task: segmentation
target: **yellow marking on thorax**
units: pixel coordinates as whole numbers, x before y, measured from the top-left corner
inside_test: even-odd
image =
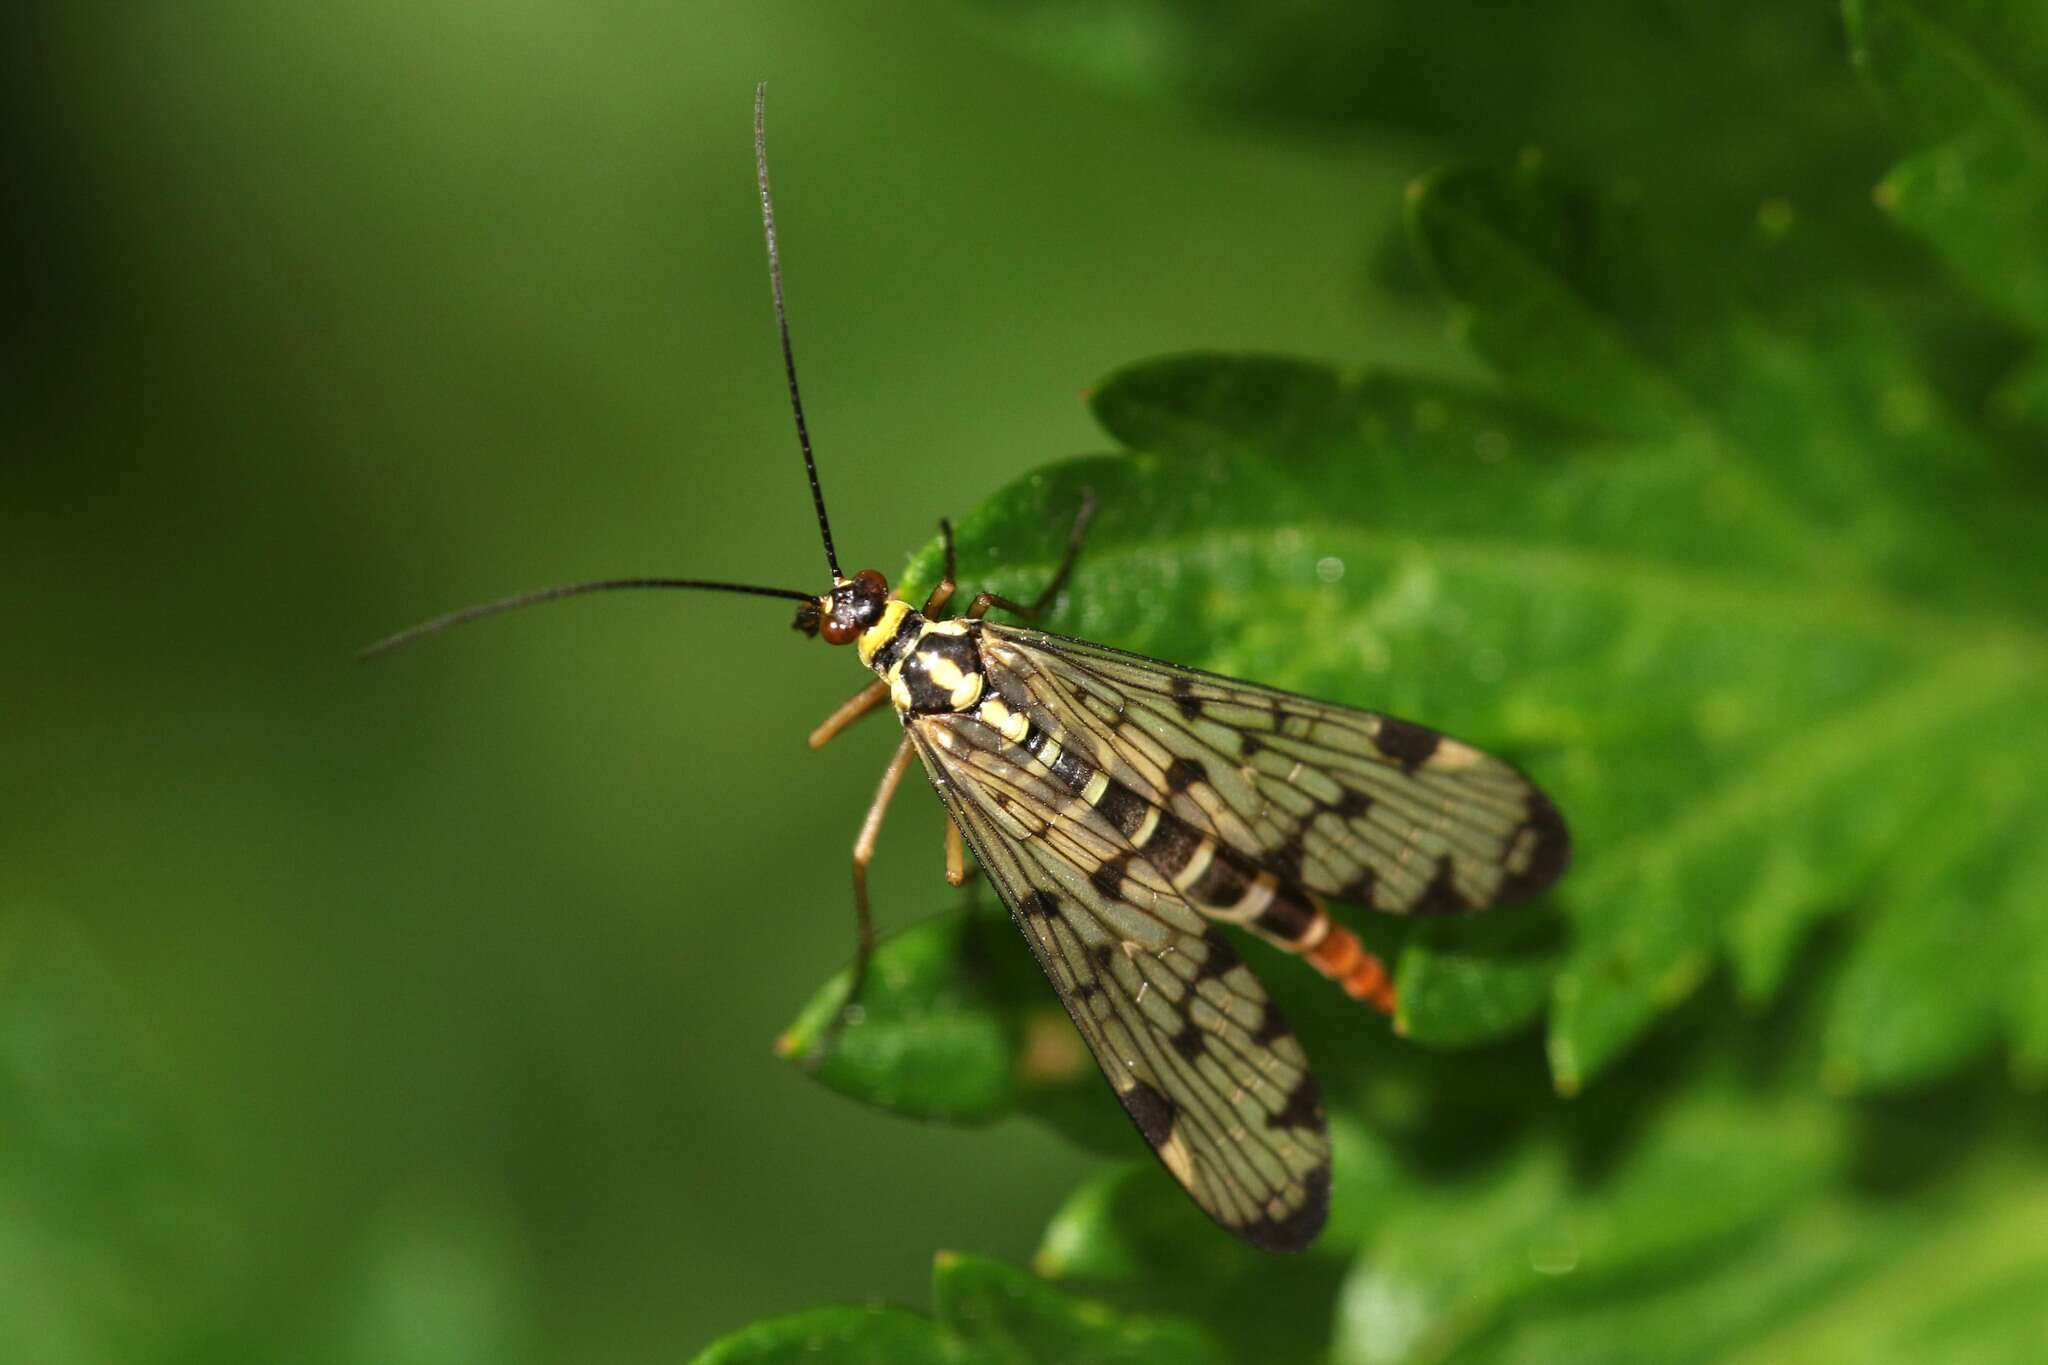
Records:
[[[886,603],[882,614],[877,621],[860,635],[856,642],[857,653],[863,665],[870,667],[877,652],[896,635],[904,618],[912,609],[906,601],[892,598]]]
[[[954,711],[967,711],[980,697],[983,686],[983,676],[978,672],[965,672],[949,658],[936,654],[925,660],[926,673],[933,683],[948,692],[948,703]],[[920,643],[925,635],[942,633],[932,626],[920,636]],[[909,654],[915,655],[917,651],[914,646]]]
[[[951,659],[935,653],[924,661],[927,675],[935,685],[950,692],[957,688],[967,677]],[[914,645],[910,654],[915,655],[918,651]]]

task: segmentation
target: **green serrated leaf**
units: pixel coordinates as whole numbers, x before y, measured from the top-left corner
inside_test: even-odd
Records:
[[[1883,1248],[1920,1230],[1915,1220],[1826,1201],[1814,1201],[1761,1229],[1731,1254],[1689,1267],[1684,1274],[1654,1277],[1638,1285],[1535,1305],[1502,1323],[1466,1356],[1489,1365],[1534,1365],[1566,1358],[1583,1365],[1627,1365],[1644,1359],[1717,1360],[1796,1319],[1837,1288],[1883,1260]]]
[[[1443,291],[1455,301],[1454,328],[1460,336],[1530,396],[1587,425],[1655,435],[1698,424],[1692,397],[1672,373],[1670,328],[1682,321],[1676,301],[1646,295],[1675,277],[1643,260],[1641,231],[1629,220],[1636,207],[1621,199],[1592,200],[1559,191],[1540,152],[1529,151],[1507,175],[1476,166],[1439,171],[1410,187],[1408,219],[1417,251]],[[1653,321],[1662,321],[1667,335],[1654,335]]]
[[[939,914],[880,942],[859,1000],[841,1021],[851,970],[833,976],[805,1005],[776,1048],[836,1092],[921,1121],[985,1124],[1021,1111],[1043,1120],[1084,1146],[1121,1156],[1130,1154],[1135,1140],[1082,1042],[1006,913],[979,900]]]
[[[1198,1324],[1168,1316],[1126,1314],[1091,1300],[1073,1297],[1027,1274],[988,1258],[942,1252],[933,1263],[933,1316],[884,1305],[824,1307],[766,1320],[726,1336],[696,1356],[692,1365],[765,1365],[826,1360],[858,1365],[1168,1365],[1225,1361],[1213,1338]]]
[[[806,1068],[822,1083],[854,1098],[913,1117],[954,1122],[988,1122],[1008,1114],[1015,1105],[1017,1030],[994,976],[999,965],[990,954],[992,917],[961,911],[930,918],[879,943],[860,1000],[835,1033],[850,984],[849,971],[834,977],[809,1001],[776,1048]]]
[[[1466,4],[1398,7],[1258,3],[1246,0],[1175,6],[1146,0],[980,0],[960,8],[993,33],[1057,70],[1131,98],[1269,125],[1286,123],[1319,131],[1401,128],[1462,147],[1509,148],[1532,139],[1686,201],[1754,195],[1782,183],[1836,182],[1869,157],[1853,85],[1842,68],[1838,33],[1823,12],[1750,0],[1643,7],[1613,0],[1542,10]]]
[[[1301,1275],[1301,1260],[1277,1261],[1237,1240],[1215,1236],[1209,1222],[1155,1162],[1114,1167],[1084,1184],[1061,1206],[1048,1225],[1032,1264],[1047,1278],[1108,1283],[1139,1281],[1207,1286],[1243,1279],[1278,1264],[1290,1267],[1289,1274]],[[1350,1245],[1381,1219],[1400,1197],[1409,1175],[1386,1141],[1339,1110],[1331,1115],[1334,1190],[1339,1191],[1321,1246]]]
[[[1987,402],[1987,419],[1995,430],[2020,436],[2036,451],[2048,451],[2048,351],[2038,350],[2002,376]]]
[[[717,1341],[693,1358],[693,1365],[793,1365],[827,1360],[846,1365],[975,1365],[985,1359],[931,1319],[910,1310],[877,1305],[818,1308],[754,1323]]]
[[[1221,1278],[1240,1271],[1260,1253],[1235,1240],[1204,1235],[1205,1217],[1179,1189],[1149,1166],[1130,1164],[1104,1171],[1074,1190],[1049,1222],[1032,1267],[1049,1278],[1111,1283],[1146,1279]]]
[[[1416,231],[1480,348],[1513,382],[1514,394],[1379,371],[1355,377],[1285,358],[1190,355],[1129,367],[1095,391],[1095,412],[1125,451],[1046,467],[997,494],[960,523],[961,578],[973,587],[1028,596],[1057,559],[1073,509],[1091,493],[1101,511],[1051,627],[1144,653],[1419,719],[1517,759],[1555,795],[1574,828],[1576,865],[1549,902],[1462,921],[1369,925],[1374,948],[1398,960],[1398,1042],[1297,964],[1258,950],[1249,955],[1309,1045],[1339,1134],[1369,1124],[1372,1170],[1340,1172],[1328,1244],[1365,1248],[1341,1303],[1344,1359],[1534,1358],[1578,1328],[1620,1360],[1654,1304],[1698,1277],[1698,1304],[1720,1304],[1673,1353],[1722,1351],[1797,1316],[1796,1294],[1763,1292],[1730,1263],[1755,1246],[1814,1293],[1870,1272],[1865,1238],[1886,1219],[1852,1199],[1815,1218],[1847,1170],[1845,1116],[1813,1098],[1814,1081],[1883,1089],[1956,1075],[2008,1029],[2022,1079],[2039,1063],[2041,954],[2039,744],[2015,738],[2048,698],[2040,521],[2014,468],[1958,412],[1794,208],[1774,205],[1705,273],[1648,235],[1629,203],[1571,192],[1527,160],[1516,174],[1463,171],[1426,180],[1410,204]],[[1157,1170],[1146,1167],[1093,1183],[1054,1220],[1040,1267],[1129,1286],[1197,1285],[1232,1348],[1263,1338],[1290,1359],[1315,1353],[1297,1313],[1261,1317],[1259,1258],[1216,1237]],[[1731,1011],[1696,1007],[1633,1075],[1560,1112],[1520,1090],[1535,1058],[1512,1047],[1429,1055],[1513,1036],[1549,1005],[1547,1049],[1557,1090],[1580,1092],[1728,964],[1756,1026],[1741,1052],[1682,1042]],[[938,565],[935,544],[913,560],[905,591],[920,592]],[[1836,946],[1811,973],[1822,923]]]
[[[1530,396],[1590,424],[1610,407],[1619,427],[1660,436],[1613,463],[1702,472],[1704,527],[1738,507],[1743,531],[1724,523],[1699,544],[1673,539],[1643,562],[1721,561],[1702,577],[1738,581],[1777,559],[1801,586],[1860,584],[1909,612],[1915,599],[2002,600],[2016,613],[2037,607],[2042,537],[1993,456],[1948,415],[1873,314],[1818,286],[1829,269],[1788,208],[1767,217],[1741,278],[1749,284],[1687,290],[1668,279],[1675,268],[1608,201],[1560,186],[1528,158],[1513,175],[1473,169],[1433,177],[1411,197],[1411,222],[1477,346]],[[1818,712],[1749,752],[1747,772],[1681,779],[1695,805],[1613,862],[1588,863],[1562,890],[1580,941],[1558,977],[1551,1053],[1560,1086],[1571,1092],[1714,967],[1724,918],[1748,998],[1760,1004],[1778,987],[1815,920],[1871,871],[1884,846],[1934,800],[1924,784],[1887,777],[1950,761],[1974,728],[2031,689],[2039,636],[1991,628],[1973,651],[1915,671],[1902,654],[1870,676],[1860,700]],[[1812,631],[1789,625],[1775,659],[1756,658],[1749,678],[1786,680],[1795,652],[1810,649],[1817,670],[1869,667],[1831,651],[1848,637],[1816,596]],[[1717,686],[1695,671],[1688,679],[1696,726],[1712,726],[1722,706],[1746,707],[1744,683]],[[1901,643],[1920,632],[1901,618],[1893,628]],[[1626,500],[1616,473],[1606,495]]]
[[[1396,1030],[1418,1044],[1463,1048],[1513,1035],[1533,1024],[1549,1001],[1568,932],[1567,924],[1546,905],[1515,914],[1485,916],[1467,921],[1440,920],[1420,926],[1408,941],[1398,968]]]
[[[2003,1007],[2006,1025],[2012,1040],[2012,1068],[2015,1079],[2024,1087],[2036,1091],[2048,1085],[2048,967],[2048,844],[2037,841],[2032,848],[2016,853],[2013,870],[2002,891],[2000,923],[2010,927],[2011,941],[2005,945],[2003,968],[2005,983]]]
[[[1328,1310],[1343,1264],[1327,1255],[1277,1258],[1217,1234],[1182,1192],[1149,1164],[1118,1168],[1086,1183],[1070,1197],[1048,1225],[1033,1266],[1050,1279],[1112,1286],[1144,1297],[1145,1302],[1206,1323],[1225,1344],[1229,1360],[1258,1360],[1269,1365],[1312,1365],[1325,1359]],[[1351,1211],[1373,1211],[1397,1195],[1397,1179],[1374,1180],[1345,1149],[1350,1143],[1342,1124],[1337,1127],[1337,1182]],[[1326,1249],[1350,1244],[1358,1235],[1341,1206],[1318,1246]]]
[[[0,1360],[195,1359],[235,1311],[239,1278],[248,1272],[238,1222],[221,1202],[219,1179],[183,1122],[185,1107],[164,1073],[153,1030],[75,921],[63,915],[9,901],[0,915],[0,1155]]]
[[[1750,1003],[1767,1003],[1820,918],[1867,886],[1892,848],[1941,798],[1914,774],[1951,769],[2042,689],[2048,642],[2023,618],[1949,613],[1930,604],[1956,589],[1929,582],[1923,596],[1894,586],[1876,541],[1836,541],[1824,574],[1800,547],[1800,501],[1780,497],[1760,455],[1722,428],[1613,442],[1472,390],[1378,373],[1348,383],[1324,368],[1269,358],[1186,356],[1130,369],[1106,382],[1094,400],[1106,427],[1139,446],[1127,455],[1056,464],[998,494],[961,523],[962,574],[999,592],[1025,593],[1053,563],[1072,508],[1093,491],[1103,510],[1054,626],[1095,640],[1424,720],[1521,758],[1557,796],[1575,829],[1579,863],[1559,889],[1571,946],[1554,965],[1533,920],[1434,926],[1414,943],[1403,1019],[1419,1039],[1452,1045],[1498,1037],[1531,1018],[1542,982],[1552,981],[1551,1060],[1559,1088],[1575,1092],[1701,983],[1732,945]],[[914,561],[910,581],[922,585],[937,567],[935,546]],[[1703,518],[1695,494],[1703,485],[1729,494]],[[1942,504],[1921,499],[1916,518],[1939,523]],[[1987,471],[1950,465],[1955,479],[1974,485]],[[1786,426],[1816,440],[1824,421]],[[1723,356],[1769,354],[1754,340]],[[1787,447],[1780,469],[1809,458]]]
[[[2048,16],[2026,0],[1961,0],[1955,3],[1917,3],[1913,0],[1845,0],[1854,58],[1918,149],[1885,177],[1877,192],[1878,203],[1906,228],[1927,240],[1954,272],[1991,306],[2038,333],[2048,328],[2048,265],[2039,248],[2039,225],[2048,219]]]
[[[2036,904],[2019,905],[2006,891],[2014,869],[2032,854],[2039,829],[2040,746],[2019,744],[1977,755],[1951,775],[1944,805],[1894,866],[1869,925],[1851,949],[1830,1006],[1824,1047],[1828,1084],[1842,1092],[1892,1090],[1948,1075],[1986,1052],[1994,1040],[2008,999],[2037,997],[2042,990],[2028,946],[2048,917]],[[1975,983],[1974,989],[1944,989],[1940,983]]]
[[[1776,556],[1805,577],[1890,583],[1922,595],[1932,588],[1996,592],[2010,581],[2013,552],[2042,565],[2030,522],[2012,515],[2003,462],[1953,414],[1908,338],[1906,321],[1847,276],[1839,247],[1784,200],[1763,205],[1750,236],[1702,243],[1651,230],[1632,198],[1569,182],[1533,153],[1509,170],[1474,165],[1437,173],[1410,191],[1410,222],[1418,249],[1452,300],[1458,329],[1521,393],[1584,422],[1663,439],[1650,467],[1684,473],[1710,554],[1742,536],[1752,563]],[[1928,516],[1929,508],[1954,508],[1962,517]]]
[[[1937,793],[1895,776],[1950,761],[1986,721],[2032,689],[2029,669],[1988,652],[1918,675],[1902,666],[1899,679],[1862,704],[1788,734],[1738,772],[1727,773],[1687,812],[1604,866],[1588,868],[1569,903],[1579,908],[1580,941],[1559,978],[1551,1034],[1552,1065],[1567,1094],[1604,1066],[1653,1018],[1690,994],[1713,964],[1718,917],[1739,909],[1805,918],[1870,877],[1900,836],[1938,801]],[[1757,866],[1810,857],[1827,870],[1825,882],[1810,883],[1805,901],[1790,902],[1754,880]],[[1795,933],[1781,934],[1769,979],[1780,979]]]
[[[1526,1145],[1458,1193],[1452,1206],[1428,1196],[1413,1201],[1367,1242],[1341,1299],[1336,1354],[1345,1362],[1402,1362],[1445,1358],[1462,1350],[1510,1316],[1683,1268],[1761,1227],[1836,1170],[1844,1149],[1837,1121],[1814,1105],[1768,1113],[1742,1094],[1722,1093],[1680,1102],[1635,1141],[1610,1170],[1574,1157],[1573,1144],[1554,1140]]]
[[[2048,1193],[2039,1182],[1994,1178],[1975,1191],[1972,1200],[1931,1227],[1925,1214],[1901,1227],[1868,1230],[1848,1248],[1843,1260],[1861,1260],[1861,1272],[1808,1299],[1775,1330],[1755,1336],[1744,1351],[1727,1357],[1744,1365],[1841,1361],[2026,1360],[2034,1357],[2048,1331],[2048,1245],[2039,1234],[2048,1216]],[[1871,1250],[1884,1245],[1893,1254],[1874,1258]]]
[[[1228,1359],[1211,1335],[1193,1323],[1168,1317],[1123,1315],[1097,1302],[1073,1298],[1030,1276],[990,1259],[947,1253],[938,1258],[934,1276],[934,1306],[938,1321],[975,1349],[978,1358],[1004,1362],[1085,1365],[1192,1365]]]

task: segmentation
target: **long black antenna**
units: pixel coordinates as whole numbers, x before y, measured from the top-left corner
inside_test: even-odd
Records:
[[[777,322],[793,414],[817,515],[828,565],[834,585],[845,582],[837,557],[802,406],[786,314],[767,161],[765,130],[765,105],[766,81],[757,84],[755,110],[755,149],[763,225]]]
[[[664,578],[618,578],[551,587],[472,606],[450,612],[391,635],[359,651],[358,660],[368,660],[459,625],[490,616],[566,598],[607,591],[638,589],[697,589],[784,598],[801,602],[816,602],[817,596],[808,592],[716,581]]]
[[[436,617],[378,641],[359,652],[358,659],[368,660],[474,620],[562,599],[601,592],[634,589],[684,589],[716,591],[774,597],[812,604],[820,599],[814,594],[802,591],[707,580],[641,577],[608,579],[551,587],[472,606]],[[803,412],[788,329],[767,164],[765,137],[765,84],[757,84],[755,112],[755,150],[764,230],[777,323],[793,413],[829,567],[835,587],[847,581],[839,566]]]

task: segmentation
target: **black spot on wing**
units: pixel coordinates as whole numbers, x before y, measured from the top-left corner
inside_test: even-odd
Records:
[[[1104,860],[1090,875],[1090,880],[1096,888],[1107,899],[1114,900],[1119,898],[1121,886],[1126,874],[1127,855]]]
[[[1058,914],[1058,897],[1053,893],[1043,889],[1036,889],[1018,900],[1018,910],[1021,916],[1050,918]]]
[[[1372,867],[1363,867],[1355,878],[1337,893],[1336,899],[1348,903],[1371,906],[1377,881],[1377,873]]]
[[[1167,768],[1165,778],[1169,792],[1178,793],[1205,779],[1206,771],[1200,762],[1184,757],[1175,759]]]
[[[1304,1074],[1280,1109],[1268,1117],[1267,1124],[1268,1128],[1301,1128],[1321,1131],[1325,1125],[1324,1113],[1318,1087],[1312,1076]]]
[[[1519,848],[1526,848],[1527,863],[1518,871],[1510,869],[1496,893],[1496,903],[1509,904],[1529,898],[1548,888],[1564,871],[1570,860],[1570,836],[1560,813],[1546,795],[1531,787],[1528,797],[1528,814],[1507,843],[1510,856]]]
[[[1439,856],[1433,876],[1414,903],[1409,908],[1413,914],[1440,914],[1460,913],[1476,908],[1457,888],[1454,881],[1453,861],[1450,854],[1446,853]]]
[[[1234,1230],[1247,1241],[1265,1251],[1286,1254],[1297,1253],[1305,1249],[1314,1241],[1327,1220],[1331,1171],[1326,1164],[1307,1173],[1303,1178],[1303,1200],[1297,1207],[1280,1217],[1264,1219],[1238,1227]]]
[[[1372,743],[1382,754],[1400,764],[1404,770],[1412,772],[1435,753],[1442,737],[1436,732],[1421,726],[1389,717],[1382,717]]]
[[[1231,944],[1216,928],[1210,927],[1204,931],[1203,942],[1208,952],[1197,968],[1196,981],[1223,976],[1238,964],[1239,960]]]
[[[1164,1144],[1172,1134],[1177,1108],[1163,1093],[1142,1079],[1134,1079],[1130,1087],[1119,1092],[1119,1097],[1146,1141],[1155,1148]]]
[[[1355,820],[1369,812],[1375,801],[1368,794],[1346,787],[1331,808],[1341,818],[1348,821]]]
[[[1302,831],[1296,830],[1279,845],[1268,852],[1261,861],[1284,885],[1297,886],[1301,883],[1303,862],[1305,855]]]
[[[1191,1063],[1197,1060],[1206,1049],[1206,1034],[1190,1020],[1170,1040],[1176,1052],[1185,1060]]]
[[[1265,1046],[1290,1035],[1291,1031],[1277,1008],[1269,999],[1265,1005],[1260,1024],[1252,1035],[1252,1039],[1257,1045]]]
[[[1171,695],[1183,718],[1191,722],[1202,714],[1202,701],[1193,695],[1191,685],[1186,678],[1177,675],[1172,678],[1170,686]]]

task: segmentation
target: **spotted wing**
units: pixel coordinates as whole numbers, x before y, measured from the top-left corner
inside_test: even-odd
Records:
[[[1039,631],[984,622],[981,640],[990,683],[1007,703],[1067,742],[1079,741],[1112,776],[1290,885],[1388,912],[1439,913],[1472,910],[1526,899],[1553,883],[1569,859],[1569,835],[1553,803],[1514,767],[1433,730],[1372,712],[1348,708]]]
[[[916,715],[907,726],[937,791],[1018,925],[1122,1104],[1163,1165],[1217,1223],[1265,1250],[1296,1251],[1310,1244],[1326,1218],[1330,1174],[1327,1128],[1319,1094],[1303,1051],[1256,978],[1218,931],[1148,864],[1130,857],[1130,843],[1114,824],[1044,775],[1024,749],[968,715]]]

